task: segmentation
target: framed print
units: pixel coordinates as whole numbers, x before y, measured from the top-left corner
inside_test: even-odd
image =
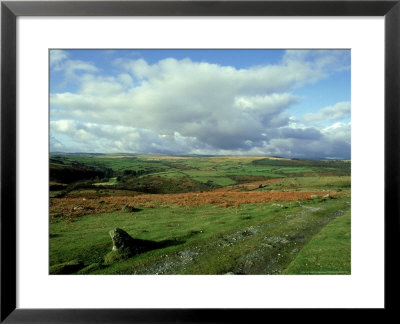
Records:
[[[45,1],[3,1],[1,7],[2,41],[1,162],[1,320],[7,322],[234,322],[250,316],[265,315],[269,309],[356,308],[394,309],[390,295],[399,279],[394,275],[393,257],[398,233],[399,95],[399,27],[400,4],[396,1],[132,1],[116,2]]]

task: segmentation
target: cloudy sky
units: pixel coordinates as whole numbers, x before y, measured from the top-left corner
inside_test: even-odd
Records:
[[[350,64],[350,50],[98,50],[50,50],[50,152],[148,153],[250,155],[267,155],[302,158],[350,158]]]

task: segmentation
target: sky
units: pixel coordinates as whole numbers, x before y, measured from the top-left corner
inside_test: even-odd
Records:
[[[50,152],[197,154],[214,155],[249,155],[278,156],[294,158],[350,159],[351,101],[351,50],[181,50],[96,50],[57,50],[49,50],[50,122]]]

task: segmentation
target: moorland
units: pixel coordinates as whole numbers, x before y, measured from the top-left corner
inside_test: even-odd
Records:
[[[350,274],[350,256],[351,162],[347,160],[314,160],[256,156],[225,156],[138,154],[124,154],[50,153],[49,274]],[[137,253],[125,254],[112,251],[113,243],[108,232],[119,227],[143,246]]]

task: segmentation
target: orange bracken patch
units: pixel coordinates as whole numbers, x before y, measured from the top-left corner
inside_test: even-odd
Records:
[[[112,211],[121,210],[124,206],[129,205],[137,207],[147,208],[154,207],[154,204],[172,204],[180,206],[198,206],[206,204],[210,204],[221,207],[225,207],[238,206],[242,204],[264,203],[276,201],[280,202],[302,200],[309,200],[316,196],[321,197],[328,194],[332,197],[338,197],[340,193],[332,191],[264,191],[240,192],[222,192],[215,191],[211,192],[195,192],[175,194],[144,194],[131,196],[101,197],[89,199],[81,197],[50,198],[50,217],[67,217],[103,213]]]

